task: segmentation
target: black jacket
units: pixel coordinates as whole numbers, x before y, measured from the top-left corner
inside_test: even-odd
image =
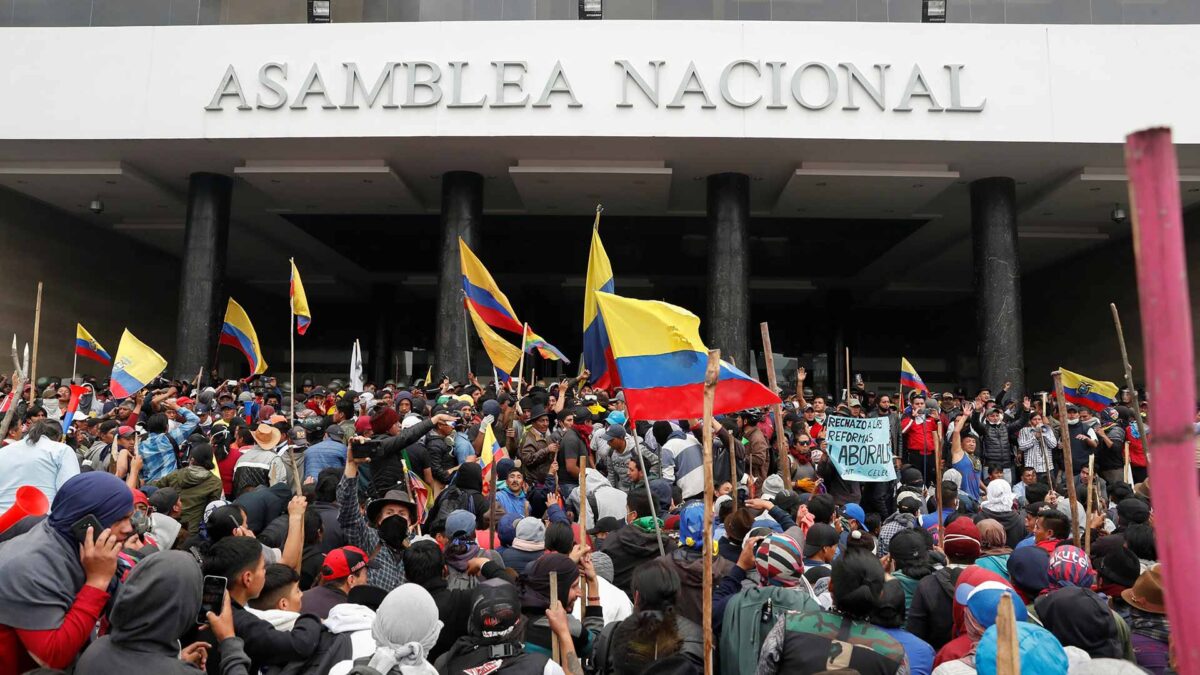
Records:
[[[613,584],[625,592],[632,600],[633,596],[631,585],[633,571],[639,566],[660,556],[656,535],[653,531],[645,532],[636,526],[628,525],[614,532],[605,539],[602,551],[611,558],[614,572]]]
[[[982,420],[979,414],[973,414],[970,418],[971,427],[979,437],[979,455],[984,465],[995,465],[1005,468],[1011,468],[1015,465],[1014,446],[1010,438],[1028,423],[1029,412],[1022,409],[1020,415],[1013,421],[995,425],[989,424]]]
[[[459,638],[467,635],[467,623],[471,612],[474,589],[449,589],[445,578],[440,577],[421,584],[432,596],[438,608],[439,618],[444,625],[437,641],[427,657],[428,661],[432,662],[450,649]],[[480,572],[484,579],[489,579],[504,575],[504,567],[493,561],[485,564]]]
[[[993,519],[997,521],[1004,527],[1006,534],[1006,546],[1014,549],[1027,535],[1023,513],[1016,511],[997,512],[982,508],[973,520],[977,523],[985,519]]]
[[[246,526],[255,533],[261,533],[273,519],[285,512],[288,503],[293,495],[292,486],[281,482],[267,488],[259,488],[243,494],[235,500],[234,504],[240,506],[246,511],[247,518]]]
[[[427,435],[423,441],[425,446],[429,464],[434,480],[444,485],[449,484],[450,480],[449,470],[457,465],[453,452],[453,443],[447,443],[445,438],[435,432]]]
[[[922,578],[918,583],[907,618],[906,630],[930,644],[936,651],[950,641],[953,628],[953,615],[954,587],[962,568],[943,568]]]
[[[338,507],[337,503],[321,502],[313,502],[310,508],[315,509],[322,519],[323,536],[319,546],[323,554],[345,545],[345,538],[340,524],[338,520]],[[273,520],[260,532],[256,531],[259,541],[268,546],[282,549],[289,531],[288,516],[284,513]]]
[[[398,482],[404,482],[405,478],[402,461],[404,448],[416,442],[434,427],[432,420],[423,420],[393,436],[377,437],[381,444],[377,454],[371,458],[372,488],[379,497]]]
[[[296,621],[291,631],[279,631],[270,623],[256,617],[239,605],[232,604],[235,634],[244,641],[244,650],[252,662],[248,672],[258,673],[262,668],[310,659],[322,640],[322,634],[327,632],[319,619],[309,614],[303,614]],[[211,648],[207,662],[207,672],[211,675],[219,675],[221,670],[218,641],[207,631],[203,631],[198,638],[215,646]]]

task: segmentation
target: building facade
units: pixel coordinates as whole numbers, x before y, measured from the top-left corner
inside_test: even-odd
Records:
[[[612,2],[600,3],[603,20],[580,21],[596,4],[558,1],[332,2],[332,24],[307,24],[310,2],[101,2],[70,3],[0,0],[0,201],[0,278],[11,292],[0,307],[0,332],[31,333],[33,286],[46,281],[42,363],[65,375],[76,320],[112,348],[125,325],[168,356],[172,375],[191,377],[215,362],[232,375],[245,365],[215,346],[227,295],[246,305],[276,371],[287,359],[287,260],[296,257],[313,304],[313,330],[296,344],[300,373],[341,372],[354,339],[362,340],[373,379],[421,377],[429,364],[457,379],[468,371],[489,372],[462,313],[456,239],[465,238],[489,267],[523,319],[570,355],[579,354],[586,249],[597,206],[619,293],[671,301],[701,314],[709,343],[754,371],[762,366],[757,323],[770,322],[782,378],[805,365],[818,389],[836,391],[845,385],[845,353],[870,386],[893,390],[899,356],[911,358],[929,382],[1045,387],[1054,365],[1120,380],[1107,302],[1121,301],[1137,357],[1138,333],[1122,145],[1126,133],[1154,124],[1173,126],[1185,209],[1200,202],[1200,95],[1186,80],[1200,63],[1196,3],[1106,0],[949,2],[945,24],[920,23],[924,2],[779,0]],[[539,375],[563,372],[562,364],[539,364]]]

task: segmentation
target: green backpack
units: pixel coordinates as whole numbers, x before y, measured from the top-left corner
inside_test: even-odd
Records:
[[[729,600],[723,615],[719,648],[720,672],[725,675],[755,675],[760,651],[766,636],[778,620],[788,611],[821,611],[821,607],[804,586],[788,588],[769,586],[741,591]]]

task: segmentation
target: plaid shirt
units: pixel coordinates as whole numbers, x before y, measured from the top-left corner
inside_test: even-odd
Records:
[[[357,478],[344,476],[337,487],[337,499],[339,506],[339,523],[342,527],[347,544],[358,547],[368,554],[371,560],[371,564],[367,571],[368,584],[390,591],[405,582],[402,559],[390,546],[383,546],[376,530],[369,526],[359,507],[356,491]]]
[[[198,425],[199,419],[194,413],[185,408],[180,408],[176,411],[184,417],[184,422],[175,429],[164,433],[149,434],[138,446],[138,453],[144,461],[141,472],[142,482],[149,483],[160,479],[178,469],[178,459],[175,452],[175,446],[181,447]],[[172,446],[171,438],[176,443]]]

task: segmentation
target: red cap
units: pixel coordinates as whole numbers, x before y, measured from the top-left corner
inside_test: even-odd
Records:
[[[120,426],[117,431],[117,436],[127,436],[136,433],[136,429],[131,426],[126,425],[124,426]]]
[[[321,576],[324,581],[343,579],[350,576],[367,567],[369,559],[365,552],[355,546],[345,546],[331,551],[325,556],[321,572]]]
[[[194,400],[186,396],[178,397],[175,402],[179,406],[189,405],[194,403]]]
[[[355,422],[355,430],[359,435],[372,431],[371,418],[365,415],[362,415],[357,418]]]

